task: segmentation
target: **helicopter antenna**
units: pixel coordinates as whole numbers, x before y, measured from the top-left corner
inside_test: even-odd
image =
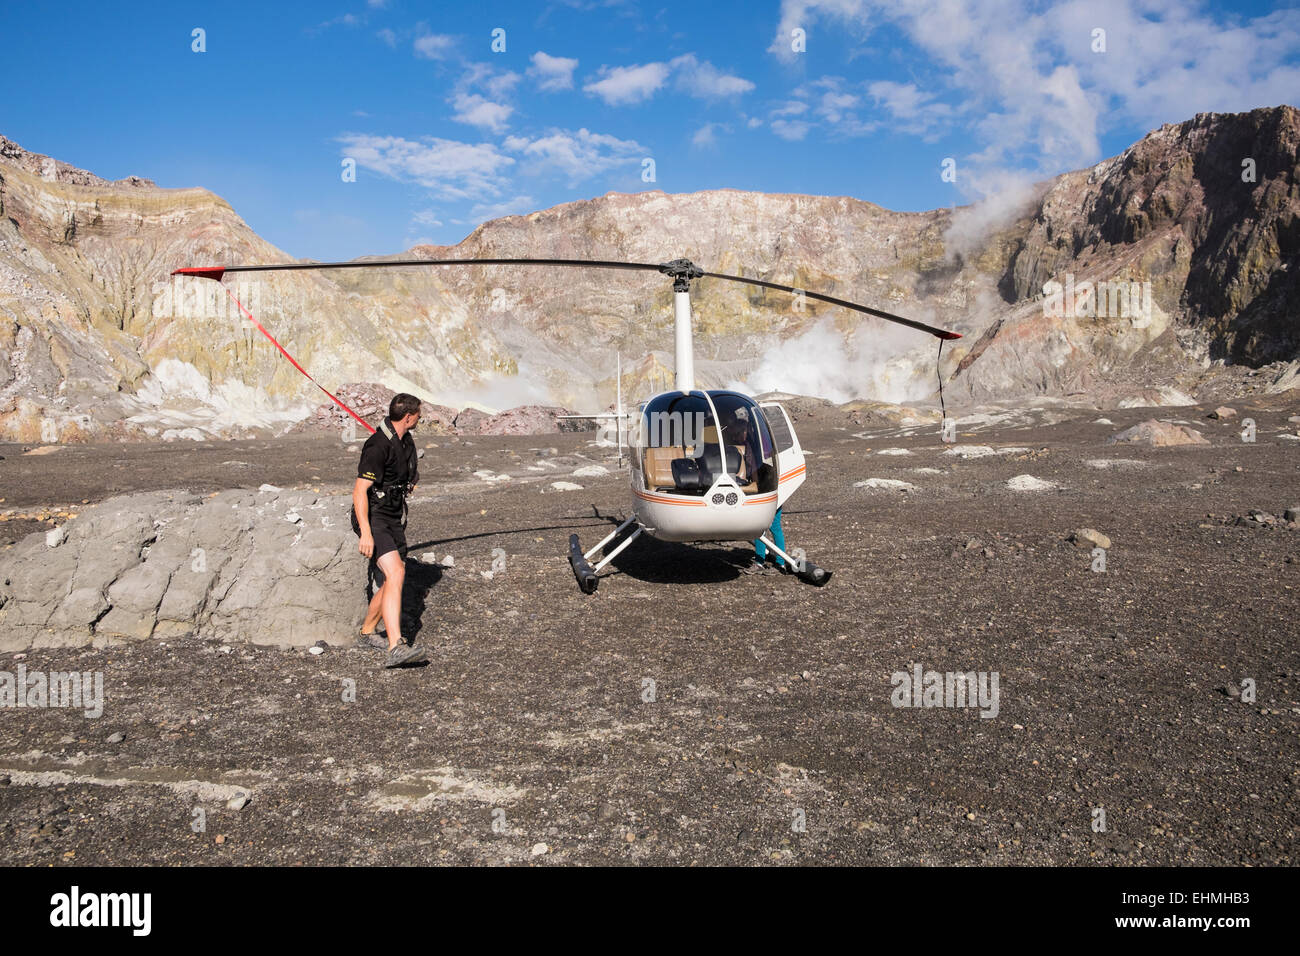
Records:
[[[621,470],[623,460],[624,422],[624,414],[621,384],[621,353],[616,353],[616,413],[618,417],[616,421],[618,453],[618,466]]]

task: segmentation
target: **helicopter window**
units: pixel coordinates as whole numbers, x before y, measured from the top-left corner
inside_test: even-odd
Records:
[[[765,418],[752,398],[739,393],[718,390],[707,395],[697,391],[686,395],[675,393],[664,394],[647,403],[640,418],[638,437],[642,440],[645,488],[670,491],[701,495],[723,474],[732,475],[747,495],[776,490],[775,446]]]
[[[639,437],[644,447],[644,486],[651,490],[665,490],[703,494],[709,485],[700,486],[707,477],[694,461],[701,453],[703,440],[712,418],[707,400],[698,393],[690,394],[671,393],[659,396],[644,406],[639,421]]]
[[[658,397],[647,404],[642,417],[643,434],[647,448],[664,447],[680,447],[693,448],[700,443],[707,430],[713,423],[708,401],[699,392],[686,395],[670,393]]]
[[[794,440],[784,414],[781,414],[779,410],[775,410],[768,419],[772,433],[779,451],[786,451],[793,447]]]
[[[771,492],[776,489],[777,477],[773,439],[765,418],[755,402],[747,396],[736,392],[719,391],[709,393],[721,424],[721,445],[726,454],[725,470],[736,477],[746,494]],[[719,469],[723,468],[722,453],[716,444],[711,447],[705,444],[705,456],[712,468],[715,462]]]

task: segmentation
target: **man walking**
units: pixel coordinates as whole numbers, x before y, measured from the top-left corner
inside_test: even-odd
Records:
[[[420,419],[420,400],[411,394],[399,393],[391,400],[389,415],[363,445],[353,492],[352,527],[359,536],[359,552],[377,566],[382,576],[382,585],[373,595],[361,627],[360,642],[376,649],[388,649],[383,666],[393,668],[427,659],[426,648],[404,644],[401,634],[401,607],[405,570],[407,495],[413,492],[418,481],[418,455],[410,432]],[[388,640],[383,640],[375,631],[382,617]]]

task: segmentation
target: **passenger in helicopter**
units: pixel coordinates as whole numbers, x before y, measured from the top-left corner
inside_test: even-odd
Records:
[[[759,462],[755,445],[756,429],[750,428],[749,411],[743,406],[737,406],[733,416],[723,425],[723,441],[731,448],[739,451],[739,470],[735,475],[747,493],[757,490],[755,483],[758,474]]]

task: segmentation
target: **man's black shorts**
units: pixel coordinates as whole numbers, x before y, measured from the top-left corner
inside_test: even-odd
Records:
[[[372,560],[377,562],[381,556],[391,551],[405,552],[407,545],[404,527],[399,519],[378,515],[371,513],[369,520],[370,528],[374,544]],[[351,522],[354,533],[360,537],[360,529],[357,517],[354,510],[351,515]]]

